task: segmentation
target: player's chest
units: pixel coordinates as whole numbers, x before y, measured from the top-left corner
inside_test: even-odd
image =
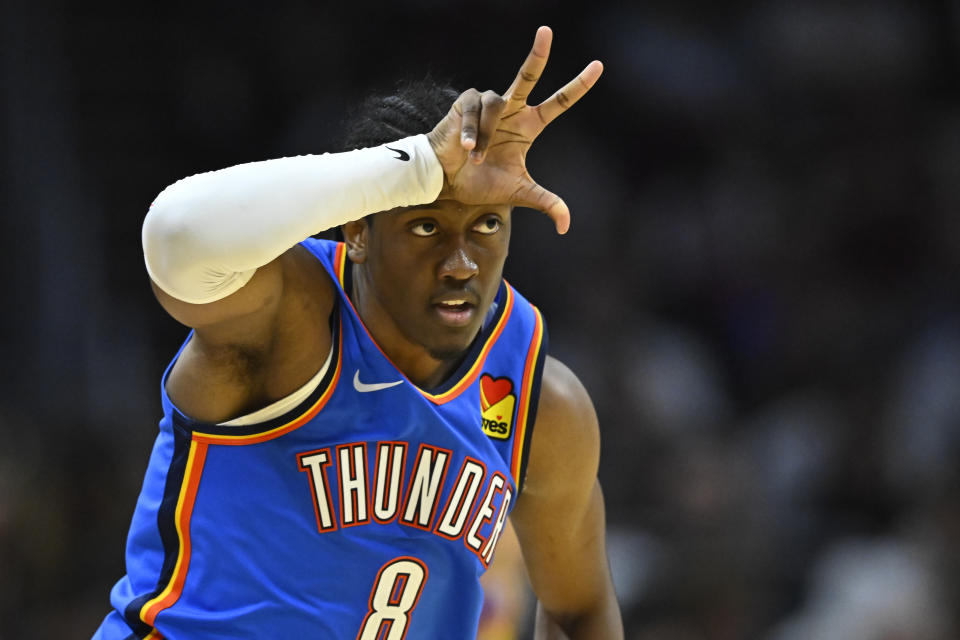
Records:
[[[443,546],[453,543],[485,565],[489,563],[517,494],[508,457],[496,446],[499,441],[484,434],[480,401],[473,392],[439,407],[413,395],[417,391],[408,385],[381,388],[374,392],[357,391],[350,379],[343,394],[333,396],[323,410],[296,430],[280,438],[245,447],[211,446],[206,454],[206,486],[200,490],[211,494],[204,501],[209,521],[230,521],[259,506],[273,517],[248,526],[279,527],[298,534],[302,547],[346,537],[387,541],[403,538],[425,538]],[[390,400],[390,392],[401,397]]]

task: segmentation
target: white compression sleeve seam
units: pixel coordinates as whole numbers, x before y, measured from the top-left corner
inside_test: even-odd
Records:
[[[145,264],[151,279],[166,293],[185,302],[200,304],[213,302],[236,292],[249,281],[258,267],[265,265],[302,240],[314,234],[376,212],[431,202],[438,196],[443,184],[443,170],[425,135],[418,135],[377,147],[341,153],[293,157],[243,164],[182,179],[160,192],[143,222],[142,238]]]

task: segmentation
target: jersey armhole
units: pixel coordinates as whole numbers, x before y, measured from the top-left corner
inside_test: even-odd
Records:
[[[538,407],[544,364],[548,348],[548,332],[539,309],[533,307],[536,318],[536,325],[527,356],[523,379],[522,398],[518,412],[520,427],[515,436],[518,440],[514,445],[514,453],[511,468],[514,474],[518,495],[522,493]]]

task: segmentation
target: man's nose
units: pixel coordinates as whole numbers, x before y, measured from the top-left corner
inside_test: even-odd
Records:
[[[440,265],[438,274],[440,278],[449,278],[457,280],[467,280],[477,275],[479,270],[477,263],[470,255],[466,247],[463,242],[459,242],[454,246],[450,247]]]

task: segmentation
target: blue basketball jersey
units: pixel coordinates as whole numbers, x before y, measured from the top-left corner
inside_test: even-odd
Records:
[[[479,577],[492,560],[507,517],[521,491],[546,349],[546,332],[540,312],[505,282],[501,283],[493,309],[459,369],[439,388],[424,391],[407,379],[376,345],[348,298],[350,272],[344,245],[310,238],[302,244],[323,264],[340,291],[332,317],[332,354],[324,379],[304,403],[281,417],[251,426],[220,426],[196,422],[177,410],[165,392],[169,366],[162,383],[163,416],[128,536],[125,575],[111,590],[111,610],[94,637],[98,639],[145,638],[299,638],[369,640],[475,638],[482,601]]]

